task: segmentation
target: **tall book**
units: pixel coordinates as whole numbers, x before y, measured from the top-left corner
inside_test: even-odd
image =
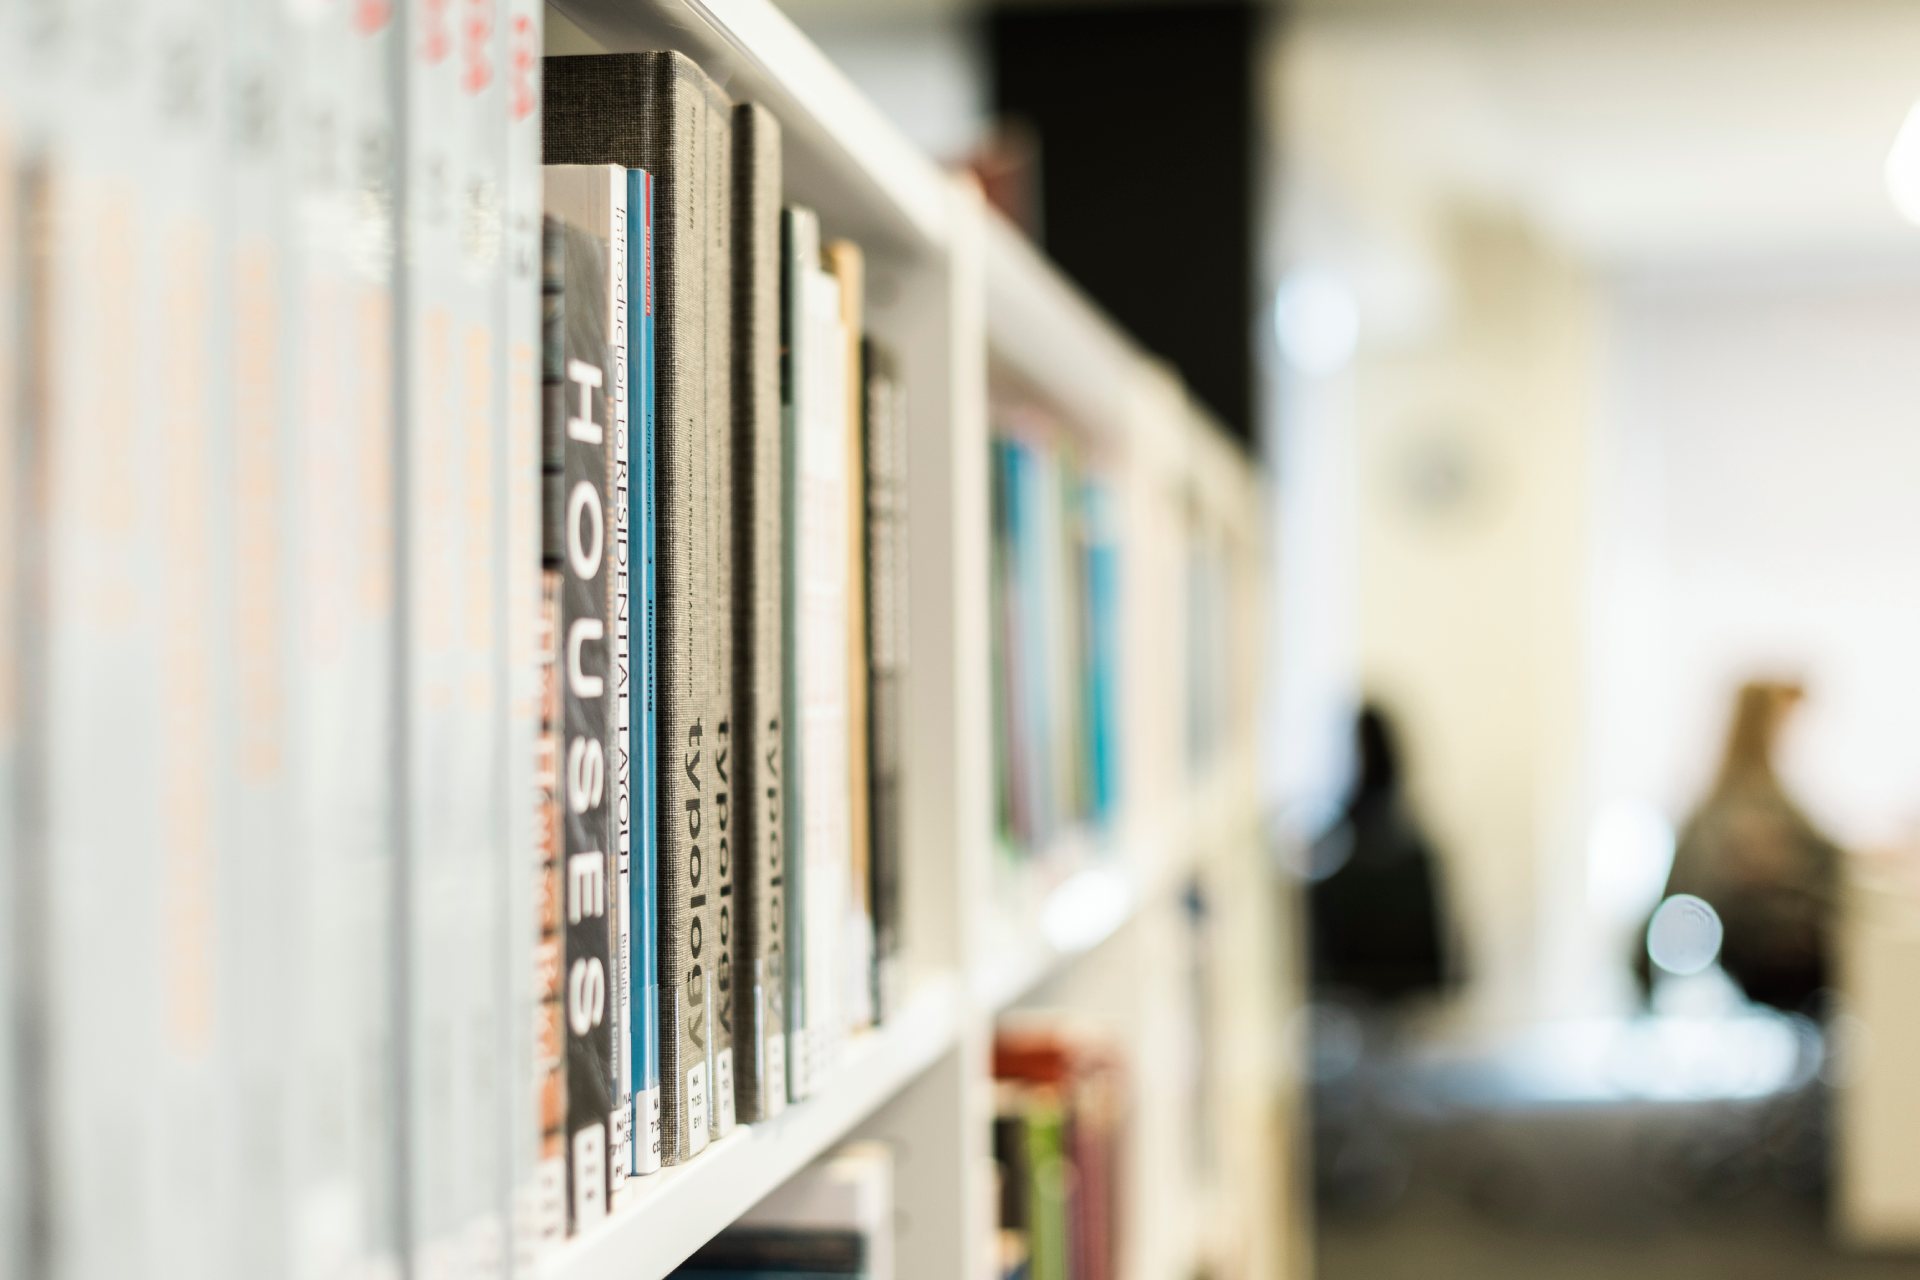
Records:
[[[476,760],[468,736],[477,730],[464,694],[468,673],[466,592],[474,585],[462,542],[468,481],[466,367],[467,326],[476,320],[463,257],[464,191],[473,137],[451,17],[432,0],[408,0],[399,7],[400,90],[401,130],[398,362],[402,410],[399,416],[399,598],[402,604],[400,678],[402,860],[399,893],[403,939],[401,1023],[403,1194],[408,1270],[427,1275],[456,1273],[466,1266],[466,1218],[471,1192],[474,1101],[468,1063],[478,1048],[465,994],[476,956],[471,921],[479,858],[467,851],[477,834],[471,803],[485,822],[488,807],[472,789]]]
[[[609,750],[613,779],[612,813],[616,872],[609,912],[614,923],[612,959],[613,1002],[610,1026],[614,1073],[614,1093],[609,1120],[611,1135],[610,1179],[613,1192],[619,1193],[632,1166],[633,1081],[631,932],[633,803],[632,798],[631,545],[631,478],[629,462],[630,327],[630,221],[626,204],[629,177],[623,170],[612,176],[616,201],[610,216],[608,375],[609,422],[607,436],[609,574],[608,618],[615,713]]]
[[[558,937],[548,886],[557,887],[559,836],[557,723],[548,715],[558,620],[549,611],[542,551],[542,183],[539,123],[539,77],[544,5],[540,0],[508,0],[495,41],[505,123],[502,193],[502,268],[497,274],[504,355],[496,375],[504,419],[497,479],[503,572],[495,607],[503,643],[496,676],[507,721],[501,741],[501,811],[507,843],[499,922],[503,1081],[500,1124],[514,1270],[525,1275],[564,1229],[564,1165],[559,1144],[551,1149],[542,1098],[562,1059],[555,1057]],[[556,1170],[560,1194],[551,1194]]]
[[[149,143],[148,114],[127,57],[117,66],[83,64],[87,44],[108,34],[103,14],[78,14],[34,45],[21,104],[41,102],[49,140],[59,145],[61,162],[49,175],[44,307],[49,386],[44,417],[31,428],[40,449],[41,684],[48,713],[37,724],[41,855],[27,866],[44,870],[44,970],[51,988],[44,1025],[44,1079],[61,1082],[42,1107],[44,1150],[63,1154],[46,1169],[44,1274],[100,1274],[143,1265],[151,1239],[144,1220],[123,1219],[118,1234],[98,1230],[108,1214],[145,1201],[139,1179],[129,1178],[124,1155],[130,1135],[146,1142],[150,1123],[142,1108],[105,1096],[125,1062],[146,1060],[135,1017],[157,994],[146,980],[151,960],[134,948],[139,909],[129,898],[127,863],[151,841],[157,810],[146,769],[107,786],[99,768],[98,743],[111,741],[143,760],[157,759],[153,674],[139,637],[159,629],[151,594],[128,590],[155,567],[144,549],[156,532],[136,478],[159,461],[142,443],[133,367],[118,379],[101,378],[97,353],[104,338],[118,350],[134,350],[139,182],[129,163]],[[130,36],[145,34],[145,13],[117,14]],[[107,598],[121,605],[112,613],[87,604]]]
[[[343,1268],[376,1272],[400,1267],[399,919],[398,736],[399,731],[396,315],[397,25],[391,13],[294,6],[296,65],[289,74],[301,106],[283,117],[300,156],[298,308],[305,326],[297,426],[300,483],[290,499],[298,520],[300,611],[293,761],[295,823],[304,833],[288,899],[300,908],[288,916],[290,974],[281,997],[297,1009],[285,1047],[293,1065],[287,1161],[294,1177],[290,1248],[302,1260],[341,1259]]]
[[[526,1097],[537,1139],[530,1185],[516,1221],[518,1264],[523,1271],[566,1236],[568,1147],[565,893],[562,876],[566,825],[563,787],[564,705],[559,665],[562,575],[557,562],[540,573],[533,647],[537,708],[533,779],[535,944],[533,949],[531,1087]]]
[[[613,722],[615,693],[614,640],[609,624],[614,558],[608,439],[615,429],[615,300],[624,290],[624,255],[612,243],[625,237],[625,173],[609,166],[549,166],[545,172],[545,208],[562,227],[564,398],[558,423],[543,424],[547,434],[560,433],[564,464],[560,560],[563,575],[560,654],[564,703],[565,854],[569,1228],[578,1233],[605,1217],[613,1185],[611,1124],[616,1084],[612,1021],[616,979],[612,969],[614,866]],[[620,279],[615,282],[613,262],[621,261]]]
[[[633,1132],[631,1172],[652,1173],[661,1166],[659,935],[658,703],[657,696],[656,509],[654,423],[653,189],[652,176],[643,169],[628,169],[629,449],[633,476],[629,491],[633,616],[630,659],[633,674],[635,709],[631,725],[633,870],[630,903],[632,938],[630,953],[633,1013],[628,1032],[633,1063],[630,1102]]]
[[[22,915],[19,816],[24,797],[19,782],[21,626],[25,523],[19,516],[25,436],[19,414],[17,321],[22,312],[19,259],[22,177],[15,152],[10,31],[0,33],[0,77],[9,87],[0,90],[0,926],[9,941],[0,942],[0,1024],[7,1039],[0,1046],[0,1280],[15,1280],[26,1273],[27,1188],[30,1182],[25,1153],[21,1074],[14,1041],[24,1027],[16,973],[16,943]]]
[[[869,818],[869,892],[873,929],[872,1003],[876,1020],[884,1018],[897,1001],[899,983],[902,845],[904,836],[904,694],[908,644],[906,468],[905,398],[896,361],[885,347],[868,339],[863,345],[865,548],[868,597],[866,632],[869,659],[868,730],[870,777],[867,799]]]
[[[227,1160],[240,1171],[229,1255],[238,1274],[280,1271],[290,1254],[292,1170],[289,1148],[288,1044],[295,1007],[285,998],[286,922],[274,905],[287,903],[308,831],[296,823],[293,805],[296,687],[304,672],[296,660],[301,561],[296,497],[303,467],[294,415],[302,376],[298,277],[301,248],[294,240],[296,170],[282,127],[299,103],[285,69],[293,20],[277,6],[230,9],[225,26],[224,198],[228,201],[224,331],[216,340],[229,353],[223,394],[231,431],[219,464],[226,474],[214,536],[227,551],[227,603],[220,626],[228,631],[230,729],[225,803],[237,848],[249,851],[233,863],[220,959],[234,999],[248,1015],[235,1021],[230,1070],[257,1123],[230,1125]]]
[[[734,481],[731,510],[733,678],[736,713],[733,785],[737,796],[734,847],[736,1096],[742,1120],[752,1121],[778,1114],[785,1102],[784,889],[781,793],[782,608],[781,475],[782,466],[780,208],[781,178],[779,125],[763,107],[742,103],[733,112],[733,435]]]
[[[124,499],[155,519],[138,548],[111,571],[128,574],[151,617],[138,633],[143,662],[120,677],[152,681],[154,738],[143,742],[137,704],[129,707],[129,760],[151,761],[151,768],[114,771],[112,805],[127,774],[147,773],[154,820],[118,875],[99,882],[145,905],[127,937],[137,948],[133,972],[121,972],[138,1003],[129,1011],[146,1117],[115,1144],[147,1158],[128,1163],[130,1204],[170,1208],[146,1218],[153,1235],[140,1268],[170,1274],[211,1273],[240,1232],[241,1203],[248,1195],[230,1158],[241,1136],[233,1105],[247,1021],[223,968],[244,926],[243,876],[231,806],[236,803],[234,598],[233,406],[230,396],[231,259],[235,212],[223,179],[231,172],[225,125],[228,27],[222,14],[178,0],[151,0],[133,8],[129,73],[136,84],[122,173],[138,176],[133,248],[141,263],[112,285],[135,292],[138,319],[129,349],[94,336],[95,350],[126,349],[130,359],[114,380],[132,384],[134,444],[113,443],[136,491],[118,496],[96,478],[89,503],[106,508]],[[168,1202],[170,1190],[185,1182],[197,1195]]]
[[[709,453],[725,422],[714,420],[709,368],[713,352],[725,350],[726,299],[712,296],[708,258],[714,223],[710,114],[720,97],[717,88],[690,60],[674,52],[550,58],[546,64],[545,150],[549,162],[614,164],[648,170],[654,181],[656,656],[660,929],[662,1162],[676,1164],[701,1152],[711,1130],[716,950],[714,755],[722,712],[714,663],[716,618]]]
[[[800,792],[805,870],[806,1019],[804,1078],[810,1091],[838,1059],[847,1020],[849,913],[852,894],[849,832],[852,794],[847,781],[849,680],[848,543],[847,369],[840,279],[826,271],[815,271],[807,283],[806,394],[799,430],[797,570],[790,588],[798,597],[796,674],[799,682],[799,728],[805,773]]]
[[[710,1134],[714,1139],[725,1136],[735,1124],[733,968],[734,936],[734,791],[736,711],[733,660],[734,634],[732,624],[734,446],[733,442],[733,134],[731,101],[709,80],[705,86],[704,124],[708,143],[704,158],[709,213],[703,228],[708,345],[705,369],[708,436],[706,450],[707,498],[707,637],[714,736],[709,752],[713,877],[711,896],[712,1006]]]
[[[871,991],[873,944],[870,842],[867,603],[864,469],[865,465],[864,427],[865,421],[861,355],[864,330],[864,257],[857,244],[837,239],[825,247],[826,266],[839,282],[841,328],[837,356],[840,363],[845,460],[845,539],[848,678],[846,688],[848,898],[844,918],[845,934],[841,993],[847,1029],[870,1027],[874,1019]]]
[[[785,771],[777,802],[782,835],[784,944],[783,948],[786,1080],[787,1099],[797,1101],[809,1093],[806,1045],[808,1040],[805,820],[802,798],[805,774],[800,735],[800,574],[801,570],[800,471],[802,428],[812,415],[810,335],[813,327],[808,304],[812,281],[819,268],[819,230],[816,216],[808,208],[788,207],[781,215],[780,379],[781,411],[780,472],[781,666],[780,749]]]

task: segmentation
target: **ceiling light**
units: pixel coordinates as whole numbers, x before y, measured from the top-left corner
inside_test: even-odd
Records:
[[[1903,217],[1914,224],[1920,224],[1920,102],[1916,102],[1909,112],[1892,145],[1885,162],[1885,180],[1890,198]]]

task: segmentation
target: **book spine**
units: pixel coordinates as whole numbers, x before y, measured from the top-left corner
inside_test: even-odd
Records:
[[[745,103],[734,109],[733,243],[734,283],[733,439],[734,469],[732,520],[734,571],[732,599],[733,673],[738,719],[735,767],[737,864],[735,999],[737,1094],[741,1119],[751,1122],[778,1114],[785,1103],[781,750],[782,647],[781,502],[781,179],[778,125],[764,108]]]
[[[846,894],[841,926],[844,932],[838,978],[844,1030],[856,1030],[872,1025],[873,926],[870,887],[868,693],[867,611],[864,465],[864,404],[861,351],[864,322],[864,259],[857,245],[838,239],[826,247],[828,267],[840,284],[839,376],[843,466],[844,545],[839,549],[846,563],[844,578],[848,675],[845,683],[846,799]]]
[[[318,1276],[327,1258],[377,1274],[401,1266],[400,919],[398,604],[396,278],[399,36],[389,11],[295,10],[311,25],[302,29],[300,142],[306,255],[300,308],[307,324],[299,421],[301,466],[299,546],[303,554],[297,809],[307,836],[299,873],[305,925],[295,990],[297,1047],[296,1127],[288,1160],[296,1175],[292,1241],[297,1277]]]
[[[467,1275],[499,1276],[508,1268],[511,1180],[503,1123],[508,1107],[507,1020],[524,1016],[524,1005],[508,1006],[509,896],[505,880],[521,846],[508,835],[522,833],[530,757],[509,747],[512,704],[510,669],[508,452],[505,214],[508,102],[499,55],[507,0],[464,0],[449,17],[458,115],[444,121],[428,118],[412,125],[456,128],[454,201],[457,260],[454,444],[443,464],[454,469],[451,531],[460,581],[453,648],[457,672],[453,844],[447,854],[462,890],[453,929],[460,950],[445,979],[455,1021],[454,1224],[459,1265]],[[511,952],[524,957],[524,932],[513,926]],[[455,9],[447,0],[430,0],[444,12]]]
[[[461,246],[462,184],[468,159],[454,16],[440,0],[408,0],[400,12],[402,131],[399,369],[402,392],[400,461],[401,739],[402,872],[400,898],[404,948],[402,1014],[404,1213],[408,1270],[432,1280],[461,1272],[466,1138],[460,1133],[472,1102],[465,1065],[473,1052],[461,990],[470,953],[465,897],[471,888],[459,845],[470,825],[461,803],[470,760],[462,741],[465,644],[456,633],[468,581],[457,536],[466,476],[462,385],[465,306]]]
[[[613,1090],[610,1102],[610,1193],[622,1190],[632,1162],[631,970],[631,716],[630,607],[629,346],[627,181],[625,173],[609,171],[607,223],[609,229],[607,358],[609,362],[607,444],[608,629],[613,713],[610,743],[615,874],[611,904],[613,997],[609,1030]]]
[[[800,428],[800,548],[798,557],[800,720],[806,776],[801,792],[806,863],[807,1029],[805,1075],[812,1089],[837,1061],[845,1025],[845,955],[850,888],[847,705],[847,475],[844,337],[839,279],[817,270],[808,284],[808,395]]]
[[[634,572],[632,652],[636,712],[631,723],[633,876],[631,889],[633,1013],[630,1035],[634,1066],[632,1082],[633,1174],[657,1172],[661,1164],[658,844],[659,840],[655,538],[653,227],[653,182],[647,170],[628,170],[629,448],[635,474],[630,489],[631,564]]]
[[[559,839],[558,747],[546,697],[554,687],[555,616],[549,616],[542,552],[542,232],[539,105],[543,5],[537,0],[509,0],[497,42],[505,139],[502,185],[502,264],[499,307],[505,357],[498,372],[504,420],[498,476],[504,569],[497,609],[505,660],[497,676],[507,719],[501,747],[503,818],[508,850],[501,890],[502,1091],[501,1124],[514,1271],[525,1274],[564,1232],[564,1144],[549,1145],[545,1093],[564,1058],[557,1057],[559,954],[556,916]]]
[[[27,904],[21,895],[28,878],[20,874],[24,802],[20,764],[23,589],[27,523],[21,518],[27,439],[22,413],[19,322],[24,313],[21,263],[21,215],[26,180],[17,147],[13,82],[17,72],[12,30],[0,31],[0,123],[0,932],[0,1022],[7,1039],[0,1047],[0,1280],[18,1280],[28,1269],[28,1199],[34,1178],[27,1154],[23,1068],[26,1003],[20,989],[16,951]]]
[[[624,176],[603,167],[548,168],[546,203],[564,222],[564,400],[561,408],[564,475],[561,562],[563,573],[561,660],[564,695],[566,821],[564,883],[566,900],[568,1059],[569,1227],[576,1234],[600,1222],[609,1208],[614,1056],[611,1035],[613,916],[609,900],[614,887],[613,762],[610,757],[615,691],[610,618],[612,567],[608,437],[617,394],[613,387],[611,237],[626,228],[607,224],[615,202],[606,188],[617,187],[624,199]]]
[[[899,985],[904,725],[902,719],[907,641],[905,406],[896,367],[886,353],[869,341],[865,360],[867,551],[868,606],[867,629],[870,658],[869,739],[871,751],[870,810],[870,892],[874,932],[873,1003],[876,1019],[883,1019],[894,1006]]]
[[[553,567],[541,570],[533,646],[538,722],[534,744],[535,900],[538,917],[533,970],[533,1085],[527,1099],[534,1109],[537,1144],[518,1261],[525,1271],[565,1236],[567,1220],[567,1055],[563,865],[565,833],[563,779],[564,707],[559,667],[562,573]]]
[[[789,208],[782,213],[781,386],[782,403],[780,539],[782,584],[781,611],[782,668],[781,743],[785,774],[779,802],[784,836],[786,1038],[784,1047],[788,1101],[799,1101],[812,1091],[807,1071],[810,1016],[808,972],[809,944],[805,907],[808,893],[805,793],[807,765],[801,737],[802,686],[801,607],[802,575],[801,471],[805,428],[812,419],[813,377],[811,291],[818,264],[818,231],[816,217],[807,209]]]
[[[707,403],[704,384],[708,331],[703,249],[710,204],[703,177],[708,142],[703,120],[706,99],[695,83],[668,65],[652,109],[668,115],[670,161],[656,177],[666,215],[657,222],[656,423],[656,511],[660,728],[660,840],[665,926],[660,944],[663,1026],[663,1164],[687,1160],[703,1151],[709,1136],[711,1001],[710,895],[712,878],[710,825],[705,792],[711,718],[707,697],[705,542]]]
[[[233,859],[229,919],[222,962],[236,1008],[232,1065],[245,1115],[228,1104],[229,1152],[237,1193],[228,1250],[236,1274],[273,1274],[283,1269],[290,1254],[292,1166],[289,1161],[290,1107],[304,1105],[287,1093],[288,1044],[293,1018],[284,980],[291,960],[283,911],[308,834],[292,813],[297,667],[293,662],[301,562],[298,540],[299,439],[294,418],[300,373],[299,247],[294,239],[295,173],[281,131],[294,103],[288,70],[291,28],[277,5],[233,5],[226,16],[225,161],[230,230],[227,240],[227,326],[219,341],[229,354],[225,393],[231,433],[224,454],[225,546],[231,549],[226,617],[231,658],[230,817],[234,847],[248,854]]]
[[[153,604],[152,624],[140,639],[154,682],[153,754],[127,757],[148,761],[156,826],[126,853],[126,874],[102,882],[148,906],[131,936],[140,947],[139,976],[120,972],[141,999],[131,1023],[151,1127],[121,1150],[135,1153],[133,1204],[150,1207],[153,1236],[141,1268],[169,1274],[221,1274],[231,1264],[227,1250],[239,1237],[243,1188],[234,1159],[242,1122],[235,1106],[245,1025],[230,964],[249,934],[243,890],[252,871],[237,859],[235,727],[233,428],[230,347],[233,214],[225,133],[228,27],[217,7],[180,0],[150,0],[139,62],[139,98],[122,163],[139,177],[136,244],[146,288],[140,290],[131,369],[119,372],[139,393],[140,444],[120,452],[142,494],[129,500],[154,516],[151,534],[121,565]],[[254,792],[245,800],[250,826],[262,797]],[[182,1183],[196,1188],[185,1201],[170,1193]],[[116,498],[95,489],[93,502],[110,505]]]
[[[550,825],[536,835],[540,943],[535,952],[535,994],[540,1003],[535,1035],[541,1145],[533,1228],[536,1238],[548,1244],[565,1237],[569,1218],[569,1110],[567,1081],[570,1044],[566,1004],[568,957],[565,869],[568,834],[565,789],[566,736],[564,682],[561,670],[564,515],[547,515],[547,507],[564,507],[567,386],[565,291],[567,240],[564,222],[544,215],[541,226],[541,334],[540,467],[542,589],[538,661],[551,686],[541,685],[542,734],[538,746],[552,751],[551,760],[536,756],[536,781],[544,778],[551,764],[552,796],[536,795],[536,801],[550,806]]]
[[[737,721],[732,662],[733,544],[730,530],[734,481],[732,393],[733,361],[732,108],[725,96],[709,82],[704,120],[708,143],[704,172],[710,209],[705,238],[708,349],[705,370],[707,396],[706,601],[710,717],[715,736],[709,752],[713,878],[710,909],[713,980],[710,988],[712,1085],[710,1132],[715,1139],[727,1135],[735,1124],[733,966],[734,949],[733,774],[735,768],[734,731]]]
[[[155,530],[136,478],[151,461],[130,390],[148,371],[132,363],[122,378],[100,378],[98,350],[137,350],[134,320],[140,257],[134,252],[136,182],[114,168],[129,137],[147,143],[132,58],[99,29],[104,15],[78,14],[36,44],[33,60],[47,70],[37,87],[51,100],[42,112],[49,144],[62,154],[49,172],[44,306],[49,384],[45,418],[34,435],[41,448],[44,703],[59,710],[35,726],[41,774],[46,967],[45,1078],[61,1082],[46,1104],[45,1144],[62,1159],[47,1167],[46,1272],[55,1275],[111,1274],[115,1267],[139,1268],[151,1241],[145,1220],[126,1213],[144,1201],[137,1171],[127,1168],[129,1144],[149,1140],[147,1112],[110,1095],[124,1075],[114,1064],[144,1060],[132,1017],[154,994],[145,978],[151,963],[135,947],[138,911],[126,892],[100,895],[99,885],[148,889],[125,870],[157,813],[145,777],[126,777],[103,791],[97,744],[111,741],[145,759],[157,759],[152,673],[136,640],[158,622],[148,592],[130,590],[150,567],[139,547]],[[145,35],[144,10],[119,14],[129,37]],[[116,1234],[97,1230],[110,1213],[121,1215]],[[115,600],[118,609],[87,608],[88,600]],[[98,50],[120,56],[91,62]]]

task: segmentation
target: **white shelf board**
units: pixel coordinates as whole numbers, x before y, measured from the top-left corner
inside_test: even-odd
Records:
[[[766,0],[549,0],[549,6],[605,50],[677,49],[695,60],[736,101],[754,101],[770,109],[782,126],[785,197],[816,209],[830,233],[854,236],[871,255],[928,259],[944,254],[953,210],[953,182],[903,136],[787,17]]]
[[[1006,935],[995,939],[974,974],[973,995],[980,1006],[992,1012],[1003,1011],[1019,1001],[1074,959],[1098,948],[1132,919],[1142,899],[1139,878],[1117,857],[1082,867],[1053,887],[1027,919],[1024,911]]]
[[[843,1059],[819,1093],[772,1120],[741,1128],[690,1162],[628,1183],[627,1199],[605,1223],[559,1248],[542,1267],[543,1280],[656,1280],[669,1274],[696,1250],[789,1178],[854,1133],[858,1126],[957,1044],[960,1011],[958,984],[949,976],[926,980],[890,1023],[850,1040]]]
[[[1085,955],[1093,953],[1147,907],[1179,891],[1196,868],[1232,853],[1233,835],[1253,828],[1257,801],[1253,788],[1231,768],[1221,767],[1191,782],[1185,796],[1156,813],[1134,818],[1131,833],[1102,842],[1077,829],[1061,837],[1065,849],[1051,850],[1036,860],[1077,863],[1079,867],[1039,896],[1038,902],[1007,908],[972,975],[971,992],[977,1005],[993,1013],[1006,1010]]]

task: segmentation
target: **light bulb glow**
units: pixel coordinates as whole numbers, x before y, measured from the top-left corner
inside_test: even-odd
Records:
[[[1352,360],[1359,336],[1359,313],[1353,294],[1337,274],[1322,267],[1300,266],[1289,272],[1280,284],[1274,299],[1274,325],[1279,347],[1288,364],[1304,374],[1322,376],[1338,372]]]
[[[1920,102],[1916,102],[1909,111],[1886,157],[1884,172],[1886,186],[1890,198],[1901,215],[1910,222],[1920,226]]]

